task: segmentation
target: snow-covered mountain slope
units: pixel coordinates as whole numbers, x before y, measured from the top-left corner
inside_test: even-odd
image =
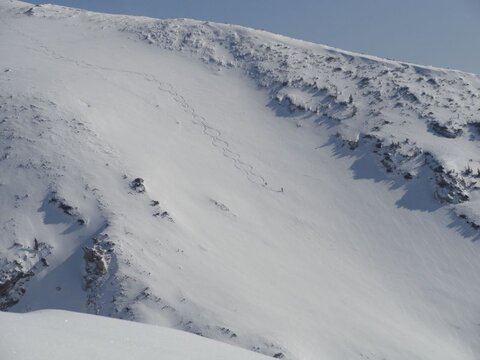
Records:
[[[0,5],[0,270],[0,309],[16,312],[50,308],[87,312],[177,328],[285,359],[477,359],[480,355],[480,301],[479,194],[476,183],[479,173],[479,76],[395,62],[359,55],[240,27],[187,20],[162,20],[98,14],[51,5],[33,6],[25,3],[1,0]]]
[[[91,357],[106,360],[154,359],[185,360],[189,359],[208,360],[269,360],[265,356],[179,331],[96,316],[60,311],[45,310],[26,314],[16,314],[0,313],[0,327],[10,329],[0,337],[0,345],[3,360],[62,360],[66,359],[75,360],[83,360]]]

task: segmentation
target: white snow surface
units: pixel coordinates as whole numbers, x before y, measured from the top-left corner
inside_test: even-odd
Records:
[[[180,329],[236,345],[268,355],[286,359],[473,360],[480,358],[480,253],[479,243],[480,199],[476,180],[480,173],[480,78],[473,74],[408,64],[360,55],[242,27],[180,19],[166,20],[99,14],[52,5],[33,6],[24,2],[0,0],[0,309],[15,312],[57,309],[91,313]],[[15,322],[15,315],[2,314],[2,322]],[[113,332],[116,323],[101,319]],[[58,321],[64,313],[51,313]]]
[[[158,359],[181,360],[191,359],[202,360],[268,360],[265,356],[180,331],[153,326],[97,316],[54,310],[43,310],[25,314],[18,314],[0,313],[0,327],[9,329],[0,339],[0,347],[2,351],[2,360],[82,360],[90,358],[99,358],[103,360]]]

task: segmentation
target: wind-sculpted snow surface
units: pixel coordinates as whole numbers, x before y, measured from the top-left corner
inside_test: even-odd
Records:
[[[480,322],[479,201],[480,78],[473,74],[419,66],[355,54],[242,27],[187,20],[164,20],[100,14],[50,5],[34,6],[14,0],[0,2],[0,285],[0,310],[18,312],[50,308],[78,311],[167,326],[227,342],[277,358],[294,359],[476,359],[480,356],[479,326]]]
[[[472,204],[455,208],[457,213],[470,220],[470,224],[476,229],[480,228],[480,206],[478,202],[477,183],[480,178],[480,160],[478,155],[480,132],[480,78],[475,75],[377,59],[293,40],[263,32],[256,32],[235,26],[196,22],[191,20],[161,20],[138,24],[118,24],[123,30],[136,34],[161,48],[194,53],[204,61],[222,68],[237,67],[243,69],[262,87],[268,89],[272,101],[271,106],[279,111],[278,104],[284,108],[286,113],[303,112],[315,114],[318,122],[327,122],[336,128],[340,137],[354,148],[361,142],[377,149],[378,160],[388,173],[412,180],[425,166],[432,172],[432,191],[441,203],[458,204],[473,200]],[[444,149],[457,147],[463,150],[453,153]]]

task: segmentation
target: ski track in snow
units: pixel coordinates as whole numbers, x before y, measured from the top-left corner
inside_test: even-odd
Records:
[[[231,149],[230,143],[226,140],[222,138],[222,134],[220,130],[209,124],[207,120],[203,116],[198,114],[194,108],[189,104],[185,97],[178,92],[172,84],[157,79],[154,75],[131,70],[111,68],[69,58],[54,51],[49,48],[38,39],[32,36],[17,30],[11,29],[23,37],[38,44],[43,50],[43,54],[52,58],[73,64],[86,69],[90,69],[135,75],[143,78],[147,81],[156,83],[159,91],[168,93],[177,104],[182,107],[185,112],[191,115],[191,120],[193,124],[201,127],[203,134],[210,138],[212,145],[220,150],[224,156],[233,162],[234,166],[244,174],[249,181],[270,191],[275,192],[282,192],[281,189],[272,188],[268,183],[264,176],[255,171],[254,167],[250,164],[242,160],[241,155]],[[29,47],[30,50],[38,51],[37,49]]]

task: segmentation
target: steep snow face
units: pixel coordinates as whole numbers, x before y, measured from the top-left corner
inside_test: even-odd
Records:
[[[0,341],[0,347],[2,351],[2,360],[62,360],[66,359],[81,360],[91,357],[100,358],[104,360],[128,360],[133,358],[150,359],[166,358],[172,360],[185,360],[194,358],[200,360],[267,360],[267,357],[183,332],[152,326],[101,317],[62,311],[40,311],[27,314],[16,314],[0,313],[0,324],[3,329],[8,328],[8,332],[2,334]]]
[[[478,137],[479,79],[476,75],[380,60],[239,27],[182,20],[159,20],[97,14],[50,5],[34,6],[14,1],[0,2],[0,223],[1,238],[0,309],[16,312],[50,308],[87,312],[177,328],[235,344],[278,358],[299,359],[476,359],[479,355],[480,293],[478,231]]]

